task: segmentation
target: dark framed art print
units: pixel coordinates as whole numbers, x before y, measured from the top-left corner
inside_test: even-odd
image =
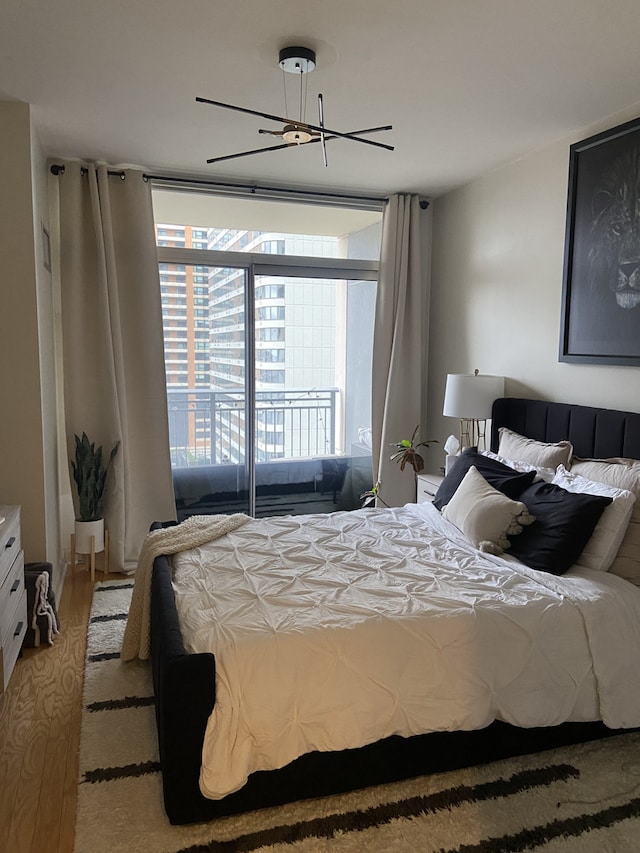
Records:
[[[570,148],[569,178],[564,262],[560,362],[640,365],[640,118],[574,144]]]

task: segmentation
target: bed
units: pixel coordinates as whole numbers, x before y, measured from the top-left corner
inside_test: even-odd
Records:
[[[186,652],[170,560],[163,555],[154,561],[151,589],[151,650],[165,810],[171,822],[177,824],[201,821],[258,808],[482,762],[603,736],[640,725],[640,708],[635,709],[635,688],[620,698],[632,706],[608,714],[598,712],[593,692],[593,675],[580,663],[583,688],[577,691],[574,706],[562,715],[558,709],[561,700],[550,702],[542,726],[529,719],[526,706],[514,716],[516,724],[482,714],[462,722],[459,730],[414,734],[412,720],[405,731],[390,714],[390,725],[404,734],[391,734],[356,747],[331,744],[329,752],[319,747],[294,758],[278,769],[242,771],[231,787],[238,789],[212,799],[201,794],[200,781],[205,736],[215,706],[233,701],[234,684],[228,685],[227,673],[217,672],[215,654],[206,651]],[[640,414],[531,400],[504,398],[494,403],[491,446],[495,452],[500,446],[500,428],[535,441],[553,444],[571,441],[574,457],[590,460],[616,458],[640,460]],[[630,606],[635,604],[640,591],[621,578],[596,578],[593,583],[611,586],[604,618],[616,623],[614,604],[628,586]],[[546,585],[555,601],[563,600],[564,585],[572,582],[551,574]],[[616,666],[616,652],[606,651],[598,663],[605,681]],[[537,573],[529,569],[516,593],[529,595]],[[342,524],[346,516],[354,525],[366,510],[352,514],[335,513],[334,524]],[[415,509],[397,509],[397,525],[414,524],[406,518]],[[499,567],[504,557],[485,551],[482,558]],[[284,680],[275,679],[274,696],[287,690]],[[588,611],[577,608],[571,619],[591,618]],[[632,660],[629,664],[632,683],[637,661]],[[394,667],[380,655],[380,666]],[[469,702],[472,717],[478,702]],[[541,598],[540,615],[548,609]],[[425,546],[412,543],[415,552]],[[407,682],[417,681],[410,671]],[[535,685],[526,688],[535,694]],[[381,612],[389,602],[381,602]],[[607,717],[609,726],[600,720]]]

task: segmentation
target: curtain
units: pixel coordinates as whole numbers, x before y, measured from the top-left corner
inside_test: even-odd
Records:
[[[427,215],[421,212],[419,197],[414,195],[395,195],[390,198],[384,212],[380,266],[375,316],[372,389],[372,431],[374,478],[380,483],[379,495],[388,506],[399,506],[416,499],[416,486],[413,468],[407,467],[401,472],[398,463],[389,461],[394,449],[392,444],[403,439],[410,439],[415,428],[421,421],[424,377],[426,370],[426,349],[428,324],[429,286],[425,256],[429,237]],[[428,438],[421,429],[421,440]]]
[[[69,459],[75,458],[74,434],[85,432],[107,455],[118,440],[121,444],[109,470],[104,522],[109,534],[110,570],[119,571],[135,568],[142,541],[152,521],[175,518],[169,446],[161,302],[150,185],[136,169],[110,174],[105,166],[91,166],[81,170],[79,162],[68,162],[58,180],[63,361],[66,436]]]

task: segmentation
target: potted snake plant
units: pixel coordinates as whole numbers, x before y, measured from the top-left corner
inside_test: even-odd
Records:
[[[78,494],[78,516],[75,522],[76,549],[78,553],[91,553],[91,537],[94,537],[94,551],[98,553],[104,550],[104,510],[107,474],[112,460],[117,452],[120,442],[116,442],[105,462],[102,448],[89,440],[84,431],[81,438],[75,434],[75,459],[71,463]]]

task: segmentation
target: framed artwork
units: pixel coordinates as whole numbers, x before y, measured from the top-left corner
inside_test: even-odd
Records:
[[[564,262],[560,361],[640,366],[640,118],[574,144],[570,149],[569,178]]]

